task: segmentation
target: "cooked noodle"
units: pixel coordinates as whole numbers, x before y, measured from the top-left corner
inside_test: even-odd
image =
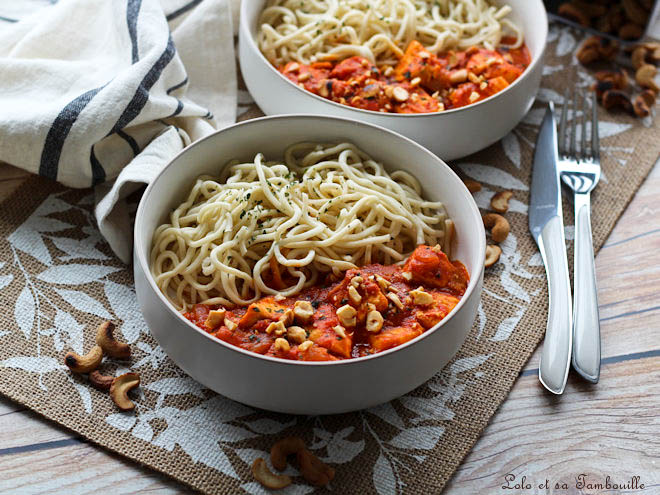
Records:
[[[489,0],[268,0],[260,18],[258,38],[259,47],[272,64],[277,66],[292,61],[308,64],[318,60],[361,56],[376,64],[395,64],[411,40],[418,40],[432,53],[439,53],[449,49],[466,49],[474,45],[481,45],[489,49],[496,48],[505,34],[516,37],[515,49],[523,43],[523,36],[519,27],[505,17],[512,11],[508,5],[496,6]]]
[[[246,305],[267,294],[294,295],[330,273],[338,275],[346,270],[377,262],[387,264],[403,262],[418,244],[441,244],[450,242],[445,236],[446,215],[442,203],[422,200],[420,183],[404,170],[388,174],[383,167],[351,144],[323,145],[301,143],[287,149],[283,162],[266,162],[262,154],[257,154],[252,163],[228,163],[219,179],[204,175],[197,179],[187,199],[171,213],[169,223],[162,225],[155,231],[151,257],[151,269],[158,286],[178,309],[187,309],[195,303],[231,305]],[[284,281],[289,283],[279,287],[272,286]]]

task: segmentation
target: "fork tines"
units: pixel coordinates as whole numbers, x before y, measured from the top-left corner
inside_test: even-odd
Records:
[[[580,91],[575,89],[573,100],[569,99],[569,89],[565,92],[558,133],[558,144],[560,157],[571,158],[577,161],[599,161],[598,108],[597,97],[595,92],[591,92],[591,100]],[[578,102],[581,97],[582,101],[581,132],[579,150],[577,144],[578,110],[579,107]],[[587,124],[588,118],[589,104],[592,108],[591,125],[591,136],[589,150],[587,147],[587,140],[588,128]],[[569,107],[570,105],[571,123],[567,126]]]

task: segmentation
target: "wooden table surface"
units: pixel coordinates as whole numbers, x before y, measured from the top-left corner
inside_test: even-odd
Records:
[[[615,228],[596,260],[602,335],[603,364],[600,384],[590,385],[571,375],[566,391],[562,397],[550,396],[539,384],[537,376],[539,355],[538,350],[522,372],[512,391],[446,489],[444,495],[474,494],[601,493],[605,491],[576,490],[576,477],[583,473],[588,475],[587,482],[604,482],[608,474],[615,483],[627,483],[635,475],[646,485],[644,491],[614,490],[607,494],[630,493],[659,494],[660,490],[660,224],[660,165],[659,161]],[[187,493],[189,488],[86,442],[73,433],[4,398],[0,398],[0,493],[113,493]],[[8,196],[26,178],[26,173],[5,165],[0,167],[0,200]],[[508,490],[503,488],[507,473],[515,476],[512,486],[525,480],[532,488]],[[552,490],[554,483],[567,483],[569,490]],[[537,488],[547,480],[550,490]]]

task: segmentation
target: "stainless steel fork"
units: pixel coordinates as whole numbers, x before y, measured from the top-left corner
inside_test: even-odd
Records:
[[[569,104],[568,91],[565,97],[561,115],[559,133],[560,175],[563,181],[574,193],[575,228],[574,255],[573,343],[572,362],[574,369],[587,380],[595,384],[599,381],[601,353],[599,317],[590,212],[590,193],[596,187],[601,175],[596,94],[594,92],[590,103],[588,98],[582,95],[582,109],[580,145],[577,144],[576,131],[578,127],[578,90]],[[591,131],[590,146],[587,146],[588,120],[591,120]],[[571,119],[567,124],[570,104]],[[588,117],[591,103],[591,118]]]

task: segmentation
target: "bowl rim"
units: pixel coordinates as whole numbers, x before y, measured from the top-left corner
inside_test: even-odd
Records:
[[[542,47],[536,56],[532,56],[532,61],[520,77],[504,89],[476,103],[469,104],[461,107],[440,112],[431,112],[407,114],[388,112],[380,112],[358,108],[338,103],[322,97],[300,87],[287,78],[274,67],[265,57],[259,48],[256,40],[252,35],[251,29],[247,22],[246,12],[251,1],[242,1],[240,14],[239,45],[246,38],[253,52],[257,53],[258,61],[264,64],[273,73],[284,80],[293,88],[300,93],[313,98],[322,103],[331,105],[344,110],[357,112],[362,114],[396,118],[428,118],[466,112],[490,102],[502,94],[508,93],[510,89],[519,85],[522,80],[526,79],[528,75],[536,70],[537,65],[542,64],[546,48],[549,29],[547,10],[542,0],[534,0],[541,7],[542,15],[541,30],[542,34],[541,43]],[[242,67],[243,62],[239,56],[239,61]]]
[[[378,125],[354,120],[350,118],[309,114],[283,114],[246,120],[220,129],[194,142],[177,153],[158,173],[148,185],[141,197],[136,214],[134,226],[134,258],[144,274],[150,290],[154,292],[161,303],[189,328],[204,336],[216,345],[220,345],[233,351],[238,352],[249,358],[294,366],[346,366],[384,357],[420,342],[443,327],[453,316],[459,312],[476,290],[484,271],[486,240],[485,232],[478,207],[469,191],[457,174],[441,159],[424,147],[404,136]],[[332,120],[339,121],[344,125],[372,128],[390,135],[390,139],[403,141],[403,145],[413,146],[426,155],[429,160],[433,161],[462,186],[467,202],[467,207],[478,221],[476,226],[482,231],[482,235],[477,236],[478,249],[476,270],[470,273],[470,281],[466,290],[456,306],[440,322],[416,337],[400,345],[372,355],[335,361],[298,361],[259,354],[228,343],[204,331],[183,316],[169,301],[155,283],[148,258],[152,249],[145,249],[138,233],[143,230],[142,226],[144,214],[149,197],[158,186],[159,180],[181,156],[210,139],[221,133],[267,121],[275,122],[290,119]]]

